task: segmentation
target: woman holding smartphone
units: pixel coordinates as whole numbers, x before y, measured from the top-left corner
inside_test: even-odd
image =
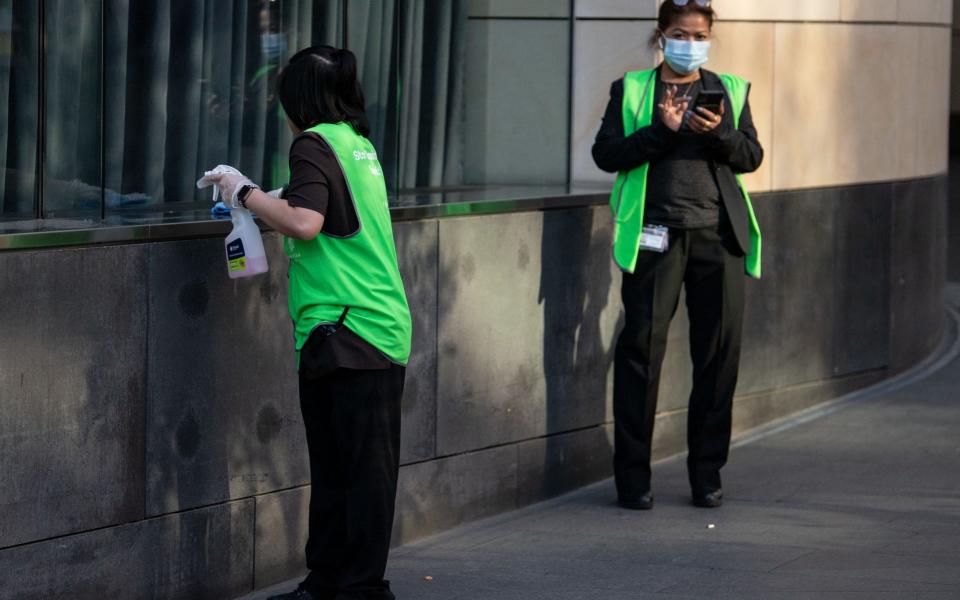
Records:
[[[295,138],[290,149],[291,181],[281,194],[264,193],[244,175],[212,175],[227,205],[247,207],[285,237],[289,260],[289,303],[298,361],[300,403],[306,430],[311,476],[311,491],[306,559],[309,574],[296,590],[273,598],[280,600],[387,600],[395,598],[384,578],[392,528],[399,465],[400,405],[411,340],[411,319],[398,266],[382,169],[372,144],[354,55],[347,50],[317,45],[294,54],[278,77],[278,95]]]
[[[708,0],[665,0],[660,7],[657,28],[650,43],[663,52],[664,60],[656,69],[628,73],[612,85],[610,101],[593,148],[594,161],[602,170],[619,173],[610,202],[615,218],[614,259],[623,272],[622,297],[626,318],[616,346],[614,383],[615,477],[619,505],[632,509],[652,509],[651,450],[661,366],[664,356],[669,324],[677,307],[681,287],[685,286],[694,380],[688,409],[688,472],[694,506],[717,507],[723,503],[720,471],[726,462],[730,444],[732,404],[739,366],[744,300],[744,274],[760,277],[760,234],[750,201],[738,175],[758,169],[763,157],[748,102],[749,83],[734,75],[718,74],[699,68],[707,62],[715,14]]]

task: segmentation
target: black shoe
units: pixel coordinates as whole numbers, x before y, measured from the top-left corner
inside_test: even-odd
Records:
[[[296,590],[287,593],[271,596],[266,600],[321,600],[300,586]]]
[[[700,494],[693,494],[692,501],[693,505],[702,508],[716,508],[722,506],[723,502],[723,491],[720,489],[714,491]]]
[[[617,502],[620,507],[632,510],[649,510],[653,508],[653,496],[650,492],[644,494],[627,498],[628,497],[619,497]]]

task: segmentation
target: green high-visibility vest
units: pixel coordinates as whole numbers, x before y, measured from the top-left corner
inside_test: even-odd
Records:
[[[374,148],[368,139],[356,133],[351,125],[342,122],[335,124],[320,124],[308,130],[322,137],[333,150],[344,174],[350,196],[356,210],[360,226],[356,233],[347,237],[338,237],[322,232],[312,240],[285,239],[285,250],[290,260],[288,309],[294,322],[296,348],[298,352],[318,325],[338,322],[345,308],[349,307],[343,324],[396,363],[406,364],[410,354],[412,326],[409,308],[399,270],[383,173]]]
[[[619,173],[609,202],[615,218],[613,252],[614,260],[623,271],[634,273],[640,249],[649,167],[649,162],[628,171]],[[624,92],[622,110],[625,135],[629,136],[638,130],[651,124],[654,112],[656,69],[626,73],[624,80]],[[745,272],[752,277],[761,278],[761,264],[762,239],[749,194],[743,183],[741,174],[737,174],[736,178],[745,201],[748,215],[751,246],[750,252],[745,256]],[[730,99],[735,128],[739,126],[739,119],[746,102],[750,83],[734,75],[718,74]]]

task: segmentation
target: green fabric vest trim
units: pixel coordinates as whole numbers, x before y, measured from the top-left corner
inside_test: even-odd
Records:
[[[619,173],[610,198],[611,209],[615,218],[613,252],[614,260],[621,269],[631,273],[635,270],[643,224],[649,162],[628,171]],[[624,80],[624,94],[622,108],[622,117],[626,136],[653,123],[656,69],[626,73]],[[745,257],[745,271],[749,276],[760,279],[761,274],[762,239],[749,194],[743,183],[741,174],[737,174],[736,178],[746,203],[750,229],[751,251]],[[718,74],[731,100],[735,127],[739,127],[739,119],[746,102],[750,83],[734,75]]]
[[[320,124],[308,130],[321,136],[333,150],[338,159],[359,219],[360,229],[355,235],[342,238],[322,233],[308,241],[285,238],[285,250],[290,260],[288,308],[294,323],[297,354],[316,326],[325,323],[336,323],[345,307],[349,307],[344,324],[395,363],[406,364],[410,353],[412,327],[409,309],[399,270],[383,173],[374,148],[368,139],[360,135],[347,123]]]

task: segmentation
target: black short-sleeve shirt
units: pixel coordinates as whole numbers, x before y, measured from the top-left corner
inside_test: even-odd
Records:
[[[296,137],[291,145],[290,156],[290,165],[291,177],[285,192],[285,198],[291,206],[310,209],[324,215],[323,233],[338,237],[347,237],[356,233],[359,228],[359,220],[340,164],[332,148],[319,135],[308,132]]]

